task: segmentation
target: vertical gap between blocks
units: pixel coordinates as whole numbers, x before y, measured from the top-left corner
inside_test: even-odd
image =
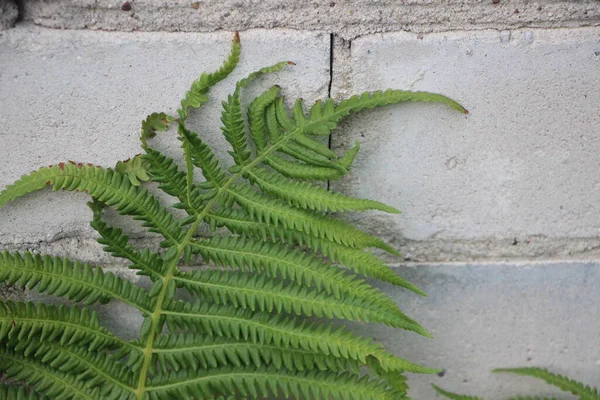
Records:
[[[333,75],[334,71],[333,72],[334,58],[334,44],[335,38],[334,33],[330,33],[330,48],[329,71],[329,75],[328,94],[327,92],[328,98],[331,98],[332,94]],[[331,149],[332,147],[332,139],[333,131],[328,138],[328,148]],[[328,179],[326,186],[327,190],[330,190],[331,185],[331,181]]]

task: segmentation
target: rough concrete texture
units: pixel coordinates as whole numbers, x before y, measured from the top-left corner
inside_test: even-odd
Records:
[[[149,113],[161,111],[174,114],[180,99],[201,71],[217,69],[229,52],[232,34],[227,32],[205,34],[167,33],[116,33],[81,31],[60,31],[25,25],[19,25],[0,36],[0,142],[0,189],[30,171],[42,166],[68,160],[83,161],[105,166],[111,166],[140,152],[138,140],[141,122]],[[240,67],[229,80],[215,88],[212,101],[190,119],[190,124],[211,144],[219,148],[219,155],[228,159],[226,143],[220,131],[220,103],[233,88],[236,80],[256,69],[283,60],[293,60],[298,64],[269,77],[261,78],[245,98],[277,82],[284,88],[283,92],[293,98],[300,96],[310,101],[327,96],[329,79],[330,36],[326,34],[283,30],[254,30],[242,33],[243,51]],[[53,241],[59,246],[62,238],[75,237],[81,239],[92,235],[86,195],[62,192],[54,193],[43,191],[8,205],[0,211],[0,243],[29,245],[41,241]],[[160,135],[157,146],[174,155],[180,154],[174,132]],[[132,225],[133,233],[143,233],[136,226]]]
[[[0,31],[13,27],[18,17],[19,10],[16,3],[12,0],[0,0]]]
[[[460,29],[512,29],[522,27],[566,27],[596,25],[600,24],[600,2],[593,0],[568,1],[562,0],[533,1],[515,0],[502,0],[496,4],[491,0],[452,0],[441,2],[434,2],[430,0],[341,0],[322,1],[272,0],[268,1],[246,0],[205,0],[201,1],[183,0],[168,1],[162,0],[28,0],[25,9],[25,18],[41,25],[56,28],[164,31],[187,31],[242,30],[254,28],[273,28],[277,27],[334,32],[348,38],[370,33],[406,30],[416,32],[442,31]]]
[[[363,220],[364,226],[382,235],[419,259],[426,254],[436,259],[452,258],[456,255],[498,257],[522,254],[526,256],[580,256],[587,251],[597,252],[600,221],[600,204],[592,199],[600,198],[600,176],[597,172],[600,156],[597,150],[600,146],[598,105],[600,101],[600,28],[462,32],[427,34],[394,33],[365,36],[351,42],[351,46],[338,46],[342,59],[350,59],[351,67],[345,66],[347,82],[340,81],[331,89],[334,97],[344,97],[353,92],[390,88],[441,92],[461,102],[472,112],[467,116],[441,105],[425,104],[405,104],[353,117],[332,139],[333,148],[345,148],[358,139],[362,145],[354,172],[348,180],[333,183],[333,188],[362,197],[374,198],[399,208],[404,214],[397,216],[378,215]]]
[[[600,296],[600,264],[586,263],[470,264],[450,264],[422,265],[398,268],[398,273],[417,284],[429,294],[428,298],[417,297],[405,291],[387,288],[399,305],[432,333],[435,339],[428,339],[409,333],[402,333],[383,327],[369,327],[364,333],[383,343],[386,348],[411,360],[444,369],[444,377],[411,375],[409,379],[412,399],[437,399],[429,384],[433,383],[456,392],[479,395],[488,400],[503,400],[516,395],[556,396],[559,392],[538,380],[503,374],[491,374],[492,369],[502,367],[533,366],[544,367],[596,386],[600,385],[600,310],[597,303]],[[560,399],[572,398],[561,394]]]

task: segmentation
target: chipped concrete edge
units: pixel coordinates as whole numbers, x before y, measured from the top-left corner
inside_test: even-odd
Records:
[[[344,2],[311,0],[304,2],[289,0],[281,2],[265,1],[256,3],[245,0],[206,1],[202,2],[178,2],[148,1],[138,5],[132,1],[119,2],[59,0],[51,2],[40,0],[31,0],[24,3],[23,18],[46,27],[64,29],[90,29],[136,31],[187,31],[206,32],[218,30],[244,30],[256,28],[284,28],[326,31],[348,39],[367,34],[398,31],[421,32],[434,32],[456,30],[498,29],[576,27],[600,25],[600,2],[595,0],[575,1],[558,1],[551,4],[505,1],[495,4],[490,1],[437,5],[422,1],[400,4],[392,0],[372,2],[350,1]]]

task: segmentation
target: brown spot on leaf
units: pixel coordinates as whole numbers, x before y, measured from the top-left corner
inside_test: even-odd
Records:
[[[234,37],[233,42],[236,43],[240,43],[240,36],[238,31],[237,30],[234,34]]]
[[[58,165],[58,167],[60,170],[64,170],[65,164],[64,162],[60,162]]]
[[[296,65],[296,63],[292,61],[288,61],[288,64],[291,65]]]
[[[50,181],[49,179],[46,183],[46,185],[51,185],[52,183],[51,179]]]
[[[68,160],[69,163],[73,165],[76,165],[76,162],[72,160]]]

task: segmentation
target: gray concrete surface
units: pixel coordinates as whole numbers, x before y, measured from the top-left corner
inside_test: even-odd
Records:
[[[440,105],[410,104],[395,106],[351,118],[332,138],[333,148],[345,148],[358,139],[362,144],[354,172],[348,180],[333,183],[331,187],[362,197],[372,197],[403,210],[403,215],[391,216],[379,214],[360,220],[363,225],[401,246],[410,258],[421,260],[429,256],[440,259],[464,256],[510,257],[518,253],[525,257],[586,257],[586,251],[597,255],[600,211],[600,178],[597,171],[600,160],[597,150],[600,146],[600,116],[597,105],[600,101],[600,28],[575,29],[457,32],[422,35],[399,33],[368,35],[352,41],[350,49],[341,45],[336,48],[345,62],[345,74],[332,89],[334,97],[345,97],[351,93],[387,88],[409,89],[443,93],[459,101],[471,111],[467,116]]]
[[[402,356],[444,369],[444,377],[411,375],[409,381],[413,399],[425,400],[437,398],[429,385],[433,383],[456,392],[483,396],[487,400],[505,400],[511,395],[534,395],[547,396],[560,394],[541,381],[504,374],[492,374],[490,370],[500,367],[534,366],[548,368],[557,373],[565,374],[591,385],[600,386],[600,308],[597,303],[600,296],[600,266],[597,262],[537,263],[442,264],[399,266],[398,273],[417,284],[429,294],[429,298],[419,298],[403,291],[387,288],[399,305],[431,331],[435,339],[428,339],[407,333],[399,333],[387,328],[369,328],[363,332],[384,343],[387,348]],[[558,399],[572,398],[563,394]]]
[[[0,0],[0,31],[13,27],[18,17],[19,10],[16,3],[12,0]]]
[[[140,152],[138,139],[142,120],[150,113],[163,111],[174,114],[184,93],[201,72],[218,68],[229,52],[232,34],[227,32],[205,34],[187,33],[118,33],[54,30],[27,25],[20,25],[0,35],[0,141],[0,187],[4,187],[30,171],[42,166],[68,160],[83,161],[105,166],[111,166]],[[217,148],[223,159],[228,159],[226,143],[220,131],[221,102],[233,89],[236,80],[261,67],[280,61],[293,60],[297,65],[262,79],[247,93],[247,97],[277,82],[291,98],[302,97],[310,101],[327,96],[329,81],[330,35],[286,30],[254,30],[242,33],[243,53],[240,67],[228,81],[215,88],[212,101],[190,119],[191,126],[200,131],[205,139]],[[88,197],[84,194],[39,192],[0,210],[0,244],[22,243],[26,246],[39,241],[54,242],[59,246],[63,237],[90,237]],[[180,154],[175,132],[159,136],[158,145],[174,156]],[[144,233],[133,225],[134,233]]]
[[[111,30],[187,31],[242,30],[256,28],[274,28],[278,27],[335,32],[346,38],[372,33],[404,30],[415,32],[425,32],[464,29],[512,29],[522,27],[566,27],[600,25],[600,3],[596,0],[567,1],[563,0],[532,1],[514,0],[502,0],[496,4],[489,0],[452,0],[441,2],[433,2],[429,0],[335,0],[321,1],[273,0],[267,1],[245,0],[204,0],[200,1],[182,0],[169,1],[159,0],[132,0],[128,1],[104,0],[27,0],[24,17],[38,24],[54,28],[94,29]]]

